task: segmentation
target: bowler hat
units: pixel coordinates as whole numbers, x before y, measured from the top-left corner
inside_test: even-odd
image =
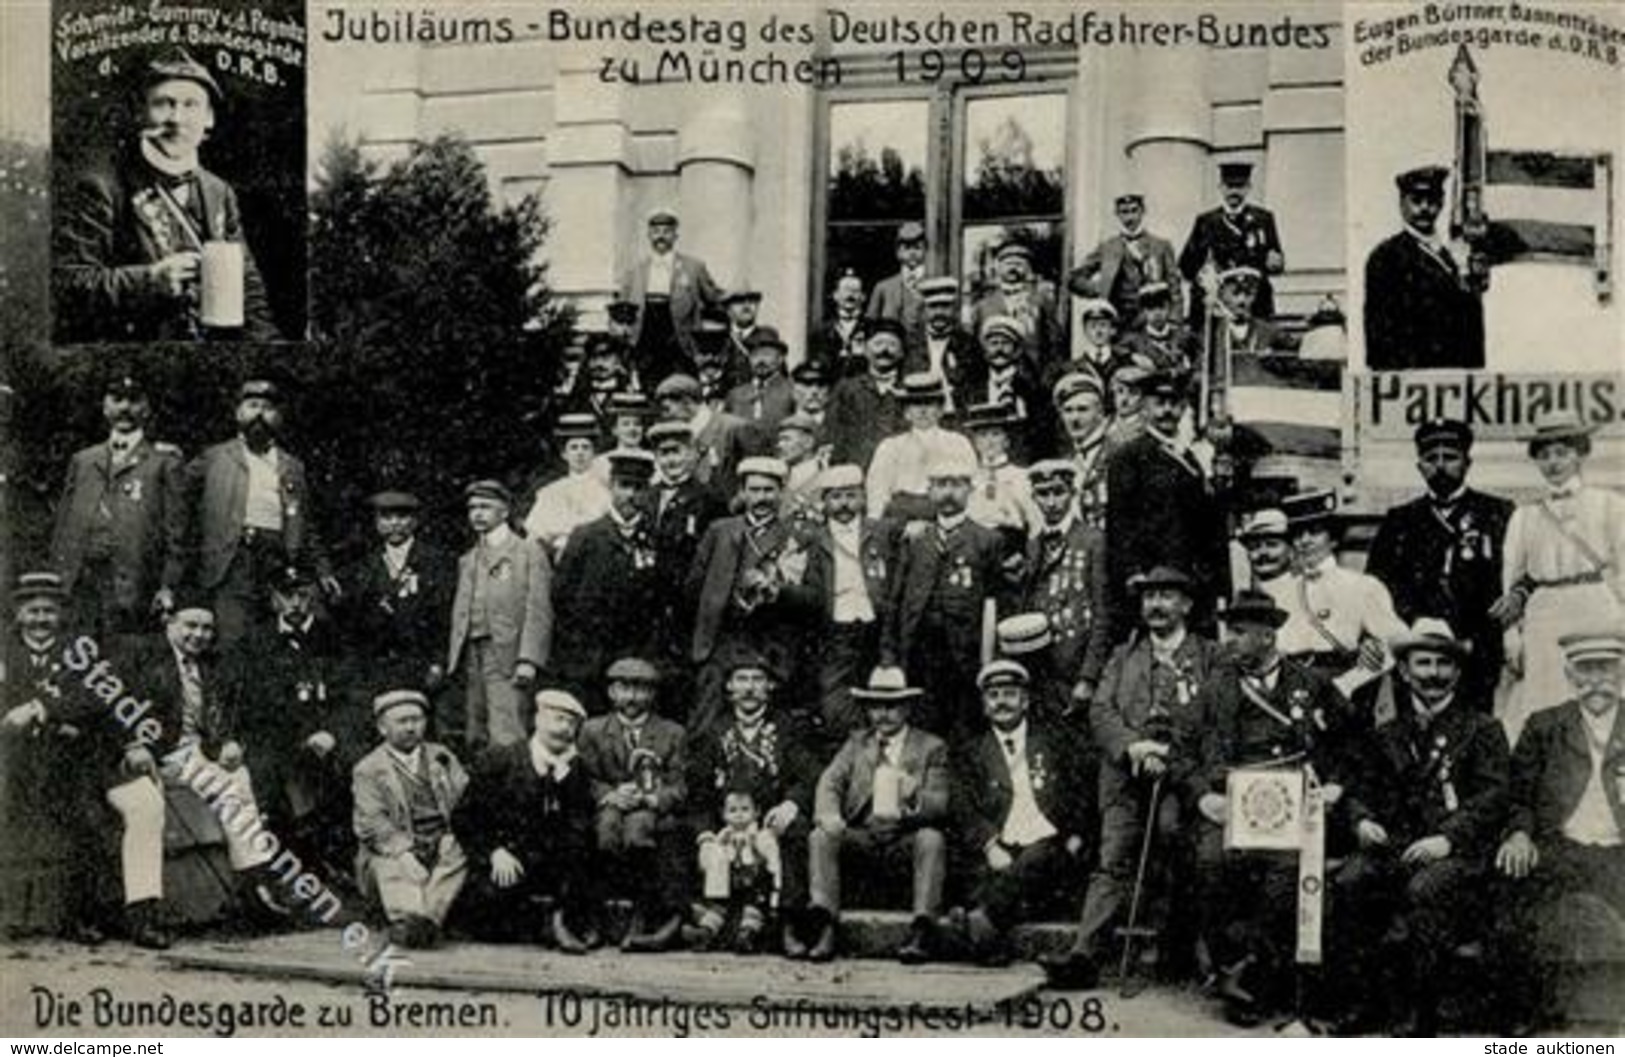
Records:
[[[1232,625],[1247,623],[1263,624],[1272,628],[1279,628],[1288,618],[1287,612],[1279,607],[1269,595],[1260,591],[1245,589],[1236,594],[1221,614],[1223,621]]]

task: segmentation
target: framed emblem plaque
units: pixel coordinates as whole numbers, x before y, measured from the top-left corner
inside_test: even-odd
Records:
[[[1227,779],[1227,800],[1224,836],[1224,847],[1231,850],[1275,850],[1296,851],[1302,847],[1305,777],[1301,768],[1240,768],[1230,772]]]

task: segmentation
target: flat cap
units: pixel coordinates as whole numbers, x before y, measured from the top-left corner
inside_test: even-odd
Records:
[[[281,395],[279,387],[273,379],[262,376],[255,376],[244,379],[239,387],[238,394],[239,401],[255,398],[277,401]]]
[[[1170,588],[1182,591],[1187,595],[1193,594],[1195,584],[1191,577],[1181,570],[1168,566],[1156,566],[1147,572],[1135,574],[1128,581],[1129,588],[1137,592]]]
[[[377,694],[372,701],[372,711],[375,719],[398,707],[407,706],[415,706],[426,716],[430,706],[426,695],[416,690],[408,689],[396,689]]]
[[[398,490],[382,490],[368,497],[367,503],[374,510],[380,513],[389,512],[416,512],[422,507],[418,497],[411,493]]]
[[[863,487],[865,479],[863,469],[855,464],[848,463],[830,466],[819,477],[819,488],[825,491],[842,488]]]
[[[1008,257],[1020,257],[1030,261],[1033,255],[1031,247],[1024,242],[1013,240],[1006,240],[999,245],[994,252],[994,260],[1002,260]]]
[[[662,206],[650,210],[646,215],[646,226],[667,224],[665,225],[679,225],[679,217],[673,208]]]
[[[1257,538],[1285,538],[1289,533],[1289,522],[1286,514],[1282,509],[1272,507],[1257,510],[1247,514],[1235,538],[1244,541]]]
[[[645,435],[646,442],[657,448],[667,441],[688,444],[694,443],[694,432],[692,426],[686,422],[668,419],[657,422],[650,426]]]
[[[659,670],[653,663],[641,657],[629,656],[616,659],[606,670],[605,677],[607,681],[615,681],[657,684],[661,679]]]
[[[666,376],[655,388],[655,399],[680,398],[691,398],[698,399],[703,393],[701,383],[691,375],[680,373]]]
[[[514,500],[510,491],[501,481],[493,479],[481,479],[470,483],[464,490],[465,501],[482,500],[495,501],[511,507]]]
[[[548,709],[573,715],[582,720],[587,718],[587,711],[575,696],[563,690],[547,689],[535,693],[534,703],[538,711]]]
[[[1114,205],[1119,206],[1135,204],[1143,205],[1144,201],[1144,195],[1136,192],[1130,192],[1117,195],[1114,200]]]
[[[1025,334],[1020,322],[1009,315],[993,315],[986,318],[981,324],[979,336],[984,342],[989,338],[996,335],[1002,335],[1012,342],[1019,344],[1024,340]]]
[[[1091,370],[1081,370],[1067,372],[1057,380],[1052,389],[1052,397],[1056,408],[1062,408],[1073,398],[1082,393],[1091,393],[1098,397],[1103,397],[1103,389],[1101,381],[1097,374]]]
[[[742,482],[748,476],[762,476],[771,478],[782,484],[788,478],[789,468],[784,461],[775,457],[752,456],[740,460],[737,467],[737,477]]]
[[[168,80],[186,80],[199,84],[207,90],[213,101],[219,102],[222,97],[220,86],[206,67],[197,61],[185,50],[177,47],[166,51],[152,58],[142,71],[141,84],[143,88]]]

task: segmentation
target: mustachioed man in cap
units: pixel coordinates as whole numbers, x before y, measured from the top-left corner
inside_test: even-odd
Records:
[[[222,646],[230,646],[269,617],[269,583],[291,564],[309,567],[329,601],[338,599],[342,589],[333,576],[312,509],[313,496],[303,462],[278,442],[283,424],[282,392],[276,381],[262,372],[246,378],[238,390],[235,416],[239,435],[205,449],[186,469],[196,517],[197,562],[192,579],[210,595]]]
[[[817,736],[810,726],[776,705],[777,675],[760,656],[743,650],[730,658],[725,686],[727,709],[707,729],[690,731],[687,747],[689,828],[699,836],[702,874],[711,877],[709,863],[728,853],[727,817],[736,811],[735,796],[748,795],[758,818],[758,830],[773,837],[781,867],[778,905],[784,951],[795,958],[808,950],[801,919],[805,909],[807,885],[806,844],[812,821],[813,796],[823,757],[823,745],[833,737],[844,737],[845,731]],[[705,894],[709,901],[723,896],[714,888]]]
[[[1042,612],[1047,617],[1058,671],[1069,683],[1075,704],[1087,708],[1115,638],[1111,616],[1103,533],[1085,520],[1077,511],[1075,470],[1071,462],[1057,459],[1039,462],[1028,470],[1033,499],[1040,516],[1025,541],[1027,570],[1022,601],[1023,611]]]
[[[610,481],[612,504],[608,513],[574,531],[559,560],[551,592],[556,613],[555,676],[594,712],[603,711],[595,696],[606,665],[612,658],[631,654],[641,657],[655,657],[660,635],[660,608],[656,601],[663,574],[650,523],[649,498],[656,458],[648,453],[630,452],[613,456]]]
[[[1073,483],[1079,513],[1085,522],[1098,529],[1104,529],[1106,513],[1106,470],[1110,453],[1109,434],[1111,420],[1108,414],[1101,378],[1091,370],[1077,370],[1062,375],[1052,387],[1051,395],[1064,437],[1067,457],[1074,470]]]
[[[917,344],[923,330],[924,302],[920,286],[926,277],[927,238],[923,225],[915,221],[906,221],[898,228],[895,239],[896,255],[899,265],[898,271],[877,282],[868,301],[866,316],[871,323],[880,320],[889,320],[902,326],[904,348]]]
[[[681,597],[695,601],[690,661],[700,669],[687,725],[701,730],[720,712],[729,651],[746,648],[759,654],[785,675],[785,685],[801,692],[783,704],[800,710],[808,703],[801,676],[807,645],[806,631],[815,620],[819,601],[807,574],[811,555],[803,527],[781,517],[784,486],[789,469],[779,458],[751,457],[739,463],[741,514],[714,521],[702,536]]]
[[[1472,700],[1462,693],[1472,647],[1439,618],[1422,617],[1403,635],[1388,643],[1396,661],[1391,700],[1376,709],[1368,776],[1349,805],[1358,846],[1332,877],[1335,904],[1348,916],[1336,935],[1352,940],[1328,960],[1341,984],[1351,990],[1350,1014],[1357,1022],[1387,1013],[1387,1029],[1397,1035],[1432,1034],[1437,1015],[1439,969],[1452,951],[1478,934],[1490,888],[1493,855],[1505,829],[1509,795],[1510,752],[1502,726],[1488,715],[1487,703]],[[1372,944],[1371,937],[1402,936],[1399,943]]]
[[[587,711],[571,693],[547,688],[535,694],[533,732],[526,738],[488,748],[473,761],[467,792],[454,814],[452,827],[468,856],[468,880],[457,918],[475,936],[488,940],[549,943],[566,954],[583,954],[598,943],[596,886],[602,882],[594,833],[596,802],[592,780],[583,764],[577,742]],[[554,911],[538,922],[532,900],[542,895],[552,897]]]
[[[1470,701],[1488,707],[1501,671],[1504,654],[1501,626],[1490,615],[1502,586],[1502,546],[1514,503],[1469,487],[1473,433],[1463,421],[1432,418],[1418,426],[1414,435],[1418,470],[1427,489],[1423,495],[1387,510],[1369,551],[1364,570],[1387,585],[1400,620],[1413,622],[1426,615],[1441,618],[1472,647],[1471,664],[1463,671],[1463,690]]]
[[[1496,898],[1504,981],[1499,997],[1511,1024],[1528,1023],[1552,1012],[1556,952],[1579,940],[1563,934],[1557,919],[1568,916],[1573,930],[1578,914],[1562,915],[1562,904],[1583,895],[1606,906],[1613,922],[1598,922],[1617,935],[1618,921],[1625,916],[1625,712],[1620,703],[1625,683],[1625,640],[1618,619],[1579,625],[1559,640],[1568,685],[1560,702],[1532,714],[1513,752],[1510,813],[1494,865],[1505,880]]]
[[[1253,165],[1245,162],[1224,162],[1219,165],[1221,205],[1197,216],[1178,259],[1179,271],[1191,285],[1190,328],[1199,332],[1204,325],[1207,299],[1214,287],[1217,274],[1232,267],[1247,266],[1259,274],[1255,315],[1268,320],[1276,314],[1270,277],[1284,271],[1284,257],[1274,215],[1269,210],[1246,201],[1251,189]]]
[[[1119,194],[1114,201],[1114,211],[1120,227],[1119,232],[1103,240],[1068,277],[1068,286],[1074,296],[1103,299],[1113,306],[1126,331],[1138,330],[1143,323],[1141,293],[1148,284],[1172,284],[1176,290],[1179,283],[1179,271],[1173,247],[1169,241],[1147,231],[1145,227],[1146,204],[1142,193]],[[1170,303],[1174,315],[1182,315],[1182,298],[1176,296]]]
[[[415,494],[388,488],[368,497],[377,541],[343,573],[346,603],[343,616],[351,643],[365,659],[361,667],[366,673],[364,691],[404,688],[437,689],[443,680],[449,614],[456,585],[456,562],[451,552],[417,536],[422,503]]]
[[[838,463],[851,463],[867,469],[880,442],[906,427],[900,395],[905,355],[905,333],[901,322],[884,318],[870,321],[867,343],[867,372],[842,378],[832,390],[826,422],[827,436],[832,446],[832,459]]]
[[[53,281],[59,341],[183,341],[215,338],[269,342],[280,336],[271,318],[260,273],[247,246],[237,196],[229,184],[203,166],[198,152],[215,129],[222,92],[212,73],[183,50],[174,48],[157,55],[141,67],[132,85],[130,124],[114,156],[79,174],[57,207],[53,229]],[[207,241],[243,244],[243,324],[240,330],[205,329],[200,317],[201,252]]]
[[[1045,962],[1046,971],[1057,986],[1093,987],[1101,959],[1110,955],[1114,928],[1127,912],[1156,782],[1168,773],[1174,761],[1174,733],[1220,660],[1216,642],[1188,629],[1192,585],[1188,576],[1175,568],[1161,567],[1133,581],[1140,621],[1132,635],[1112,652],[1088,708],[1090,728],[1101,753],[1099,795],[1101,823],[1099,864],[1091,876],[1074,942],[1063,955]],[[1154,871],[1148,874],[1147,918],[1162,921],[1162,960],[1171,967],[1187,964],[1193,953],[1190,915],[1173,894],[1188,884],[1190,845],[1184,838],[1179,797],[1165,794],[1157,804]]]
[[[415,689],[405,688],[384,691],[371,699],[372,714],[382,742],[355,765],[352,774],[355,836],[359,845],[356,872],[363,891],[376,898],[389,925],[391,940],[402,947],[434,947],[451,908],[466,880],[468,862],[452,826],[455,811],[469,785],[468,773],[448,747],[425,739],[430,712],[429,698]]]
[[[726,291],[720,301],[727,318],[727,340],[730,347],[730,357],[749,360],[752,340],[761,332],[777,334],[776,329],[757,323],[764,294],[759,290],[744,287]]]
[[[748,422],[706,401],[700,380],[685,374],[673,374],[664,379],[655,389],[655,399],[661,419],[687,423],[700,458],[694,472],[700,481],[709,484],[726,497],[733,497],[738,481],[736,473],[740,461],[754,450],[754,437]]]
[[[794,389],[784,367],[788,348],[774,327],[756,326],[749,335],[746,355],[750,369],[750,377],[727,393],[723,407],[731,414],[753,424],[759,434],[770,435],[780,421],[794,410]]]
[[[997,246],[992,253],[993,272],[987,291],[973,306],[970,322],[973,333],[980,336],[987,321],[995,317],[1007,317],[1016,323],[1022,335],[1020,350],[1028,365],[1042,376],[1053,361],[1064,354],[1063,339],[1067,327],[1054,283],[1035,274],[1032,247],[1017,238],[1008,238]]]
[[[108,439],[75,452],[70,462],[51,540],[52,565],[61,573],[73,605],[77,624],[103,641],[153,628],[155,614],[167,609],[185,573],[187,522],[186,484],[181,453],[173,445],[151,439],[145,433],[152,411],[143,381],[129,365],[114,364],[103,383],[102,414],[110,428]]]
[[[1072,732],[1070,724],[1033,715],[1031,674],[1018,660],[1000,658],[983,665],[976,679],[989,729],[962,747],[952,767],[953,791],[951,798],[966,859],[975,864],[973,904],[961,923],[960,936],[973,959],[984,964],[1006,964],[1014,957],[1008,941],[1011,928],[1071,902],[1085,865],[1094,860],[1095,798],[1096,772],[1088,749]]]
[[[658,610],[657,626],[662,634],[655,658],[667,675],[668,701],[686,704],[690,697],[687,678],[694,611],[681,594],[701,538],[713,521],[728,514],[728,500],[712,486],[701,481],[695,472],[701,457],[694,443],[692,428],[684,421],[659,421],[650,427],[647,439],[655,455],[657,472],[648,497],[648,524],[656,555],[656,571],[660,586],[656,595],[646,603]]]
[[[1278,327],[1270,320],[1259,315],[1256,308],[1258,294],[1263,280],[1257,270],[1241,264],[1219,271],[1216,277],[1212,339],[1208,346],[1217,371],[1227,355],[1259,356],[1275,352],[1296,350],[1302,342],[1298,337]],[[1188,347],[1193,352],[1199,352],[1199,344],[1193,340]]]
[[[657,208],[647,215],[648,253],[622,277],[618,297],[637,306],[637,318],[631,327],[630,341],[636,370],[644,386],[653,387],[672,373],[692,371],[695,357],[695,332],[704,309],[721,307],[723,292],[713,279],[703,261],[677,251],[679,218],[670,208]]]
[[[1515,681],[1497,708],[1514,746],[1528,716],[1565,698],[1569,683],[1560,638],[1580,625],[1625,621],[1625,498],[1615,491],[1587,484],[1582,474],[1595,427],[1575,411],[1554,410],[1538,415],[1527,439],[1527,450],[1542,479],[1543,491],[1538,497],[1519,505],[1510,518],[1504,543],[1503,594],[1490,613],[1506,627],[1507,665]]]
[[[974,380],[966,382],[953,396],[953,406],[962,411],[975,405],[994,405],[1008,408],[1014,420],[1010,423],[1013,457],[1022,464],[1052,453],[1055,448],[1056,427],[1047,389],[1042,382],[1043,373],[1021,354],[1023,334],[1018,322],[1008,317],[993,316],[984,320],[980,336],[983,367]]]
[[[916,374],[904,377],[899,397],[908,429],[882,439],[875,448],[867,473],[868,509],[887,517],[912,520],[930,516],[927,465],[934,452],[947,451],[976,465],[975,451],[969,440],[959,433],[947,430],[940,424],[945,412],[946,389],[940,376]]]
[[[564,473],[536,489],[523,522],[526,535],[546,547],[556,561],[573,531],[602,516],[610,507],[609,490],[599,475],[594,472],[594,461],[601,438],[599,424],[591,414],[569,413],[559,417],[553,429],[554,440],[564,466]]]
[[[452,609],[447,673],[464,672],[466,704],[462,735],[465,746],[506,745],[524,741],[528,694],[549,662],[554,628],[552,593],[553,566],[543,545],[513,531],[509,522],[513,497],[500,480],[473,481],[465,490],[467,518],[476,540],[459,560],[458,584]]]
[[[789,469],[782,504],[783,517],[816,523],[820,518],[821,497],[820,479],[828,464],[828,448],[819,449],[817,440],[820,430],[819,424],[809,416],[796,412],[780,420],[775,433],[776,453]]]
[[[865,367],[865,342],[867,331],[865,315],[865,290],[863,280],[854,270],[847,268],[837,277],[830,295],[831,310],[809,342],[809,359],[823,363],[837,378],[862,373]]]
[[[1088,371],[1104,382],[1123,356],[1118,347],[1118,313],[1109,301],[1101,298],[1084,298],[1078,310],[1079,324],[1072,336],[1070,355],[1066,360],[1052,365],[1046,375],[1051,387],[1067,374]]]
[[[937,276],[924,279],[919,284],[924,306],[924,323],[918,342],[905,350],[904,373],[924,372],[937,374],[944,378],[951,394],[977,386],[985,367],[975,335],[962,326],[960,314],[960,282],[951,276]]]
[[[1445,210],[1445,184],[1450,171],[1442,166],[1426,166],[1399,173],[1395,179],[1403,229],[1376,245],[1366,259],[1364,311],[1365,366],[1375,371],[1440,368],[1480,368],[1485,366],[1485,328],[1482,296],[1468,284],[1469,261],[1452,254],[1439,221]]]
[[[601,865],[633,907],[633,920],[622,942],[622,950],[653,951],[668,949],[677,937],[684,900],[684,864],[692,838],[687,830],[686,737],[683,725],[653,713],[660,685],[659,673],[648,660],[623,654],[603,674],[611,712],[588,719],[582,726],[580,741],[581,760],[590,780],[596,805],[595,830]]]
[[[914,719],[922,726],[944,737],[981,729],[982,715],[974,684],[985,637],[993,634],[998,612],[1012,602],[1020,586],[1019,555],[1007,553],[1004,536],[969,519],[966,509],[977,467],[974,456],[945,446],[931,449],[925,470],[934,517],[927,523],[909,526],[903,533],[893,577],[892,603],[882,632],[880,664],[900,668],[925,692]]]

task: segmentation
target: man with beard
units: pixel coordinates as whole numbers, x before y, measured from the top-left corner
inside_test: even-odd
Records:
[[[528,739],[491,747],[475,760],[466,792],[451,825],[466,850],[469,872],[460,918],[471,933],[483,940],[546,941],[565,954],[580,955],[597,945],[595,886],[599,881],[594,835],[595,799],[590,779],[582,763],[576,741],[587,712],[574,697],[562,691],[544,690],[535,695],[534,731]],[[535,896],[550,896],[553,910],[539,929],[535,923]]]
[[[262,280],[246,241],[237,198],[231,186],[202,165],[198,152],[215,128],[221,89],[209,71],[178,47],[153,58],[141,71],[132,105],[135,133],[115,158],[77,178],[58,207],[52,252],[57,336],[59,341],[185,341],[211,339],[270,341],[279,336],[269,312]],[[200,316],[202,251],[207,242],[235,243],[243,248],[243,322],[238,329],[207,328]]]
[[[1085,523],[1103,531],[1106,521],[1106,492],[1108,457],[1107,445],[1109,420],[1106,414],[1101,381],[1092,371],[1075,371],[1064,375],[1053,385],[1052,394],[1069,450],[1069,460],[1074,470],[1073,485],[1079,515]]]
[[[1147,878],[1166,893],[1157,903],[1163,923],[1161,954],[1165,965],[1176,965],[1190,952],[1178,948],[1191,937],[1179,928],[1180,901],[1173,896],[1187,881],[1189,849],[1179,798],[1163,786],[1170,769],[1176,727],[1186,722],[1199,688],[1207,682],[1219,661],[1217,644],[1188,630],[1187,620],[1192,604],[1190,578],[1176,569],[1161,567],[1135,579],[1143,629],[1115,649],[1100,680],[1089,710],[1090,724],[1101,752],[1099,794],[1101,821],[1099,862],[1089,882],[1075,940],[1066,952],[1043,963],[1053,986],[1092,989],[1097,983],[1099,962],[1128,906],[1148,822],[1155,827],[1156,868]]]
[[[990,729],[965,747],[953,765],[954,792],[951,797],[966,858],[976,863],[973,907],[963,918],[960,936],[973,960],[986,965],[1006,965],[1013,956],[1008,940],[1011,928],[1073,897],[1073,880],[1093,858],[1091,840],[1095,826],[1094,763],[1066,726],[1029,716],[1031,675],[1019,662],[1001,658],[984,665],[976,679]]]
[[[453,814],[470,781],[460,762],[445,746],[423,740],[429,712],[429,700],[419,691],[399,688],[374,697],[371,708],[383,743],[358,762],[352,772],[355,835],[359,845],[356,872],[360,888],[377,899],[389,924],[391,942],[408,949],[437,946],[448,912],[466,880],[467,861],[452,828]]]
[[[580,733],[581,762],[589,778],[595,806],[595,836],[601,864],[632,904],[632,920],[621,946],[626,951],[661,951],[671,946],[680,929],[686,849],[690,840],[686,828],[686,738],[683,726],[652,713],[660,676],[652,664],[636,656],[622,655],[605,672],[607,698],[613,712],[586,720]]]
[[[851,463],[867,469],[880,442],[904,428],[905,422],[899,397],[904,349],[903,326],[894,320],[871,320],[867,344],[868,368],[866,373],[841,379],[832,390],[826,422],[828,439],[832,446],[832,459],[839,463]]]
[[[1202,817],[1195,839],[1199,924],[1218,976],[1218,994],[1224,999],[1227,1018],[1240,1025],[1254,1025],[1292,999],[1292,948],[1298,898],[1297,857],[1268,851],[1231,849],[1226,846],[1227,780],[1232,771],[1271,766],[1310,767],[1321,786],[1327,811],[1327,846],[1343,835],[1333,811],[1360,756],[1344,700],[1324,677],[1281,657],[1275,646],[1276,633],[1288,615],[1265,595],[1243,590],[1223,613],[1234,664],[1220,667],[1200,689],[1175,730],[1171,775],[1186,805],[1194,805]]]
[[[798,921],[805,909],[807,876],[806,843],[811,825],[814,789],[820,769],[811,730],[770,705],[776,688],[773,674],[759,656],[742,652],[731,659],[724,689],[730,711],[707,729],[693,731],[687,747],[690,824],[702,841],[720,827],[725,799],[731,792],[748,791],[761,816],[761,826],[775,836],[782,866],[779,906],[784,953],[793,958],[804,956],[808,949]]]
[[[865,369],[865,339],[867,331],[864,315],[864,282],[852,269],[846,269],[837,280],[831,298],[834,314],[824,320],[820,329],[810,343],[810,359],[827,364],[838,378],[862,373]]]
[[[701,539],[682,597],[696,601],[690,661],[700,668],[696,697],[688,726],[703,731],[721,710],[726,658],[736,649],[747,649],[764,657],[793,686],[798,685],[806,634],[817,623],[818,600],[806,575],[810,557],[805,542],[781,515],[782,492],[789,470],[779,459],[752,457],[740,462],[742,514],[713,522]],[[804,701],[786,702],[798,708]]]
[[[934,518],[905,530],[899,549],[890,612],[882,633],[880,660],[883,667],[901,667],[921,688],[925,699],[915,718],[923,727],[945,738],[979,728],[982,713],[974,685],[984,638],[994,630],[986,624],[985,601],[992,599],[997,613],[999,597],[1013,594],[1014,570],[1007,571],[1001,534],[970,521],[965,513],[976,462],[954,448],[931,450],[925,469]]]
[[[1605,905],[1616,925],[1625,915],[1625,789],[1620,777],[1625,770],[1625,712],[1619,704],[1625,680],[1625,638],[1616,626],[1605,625],[1564,635],[1559,643],[1574,696],[1564,703],[1534,712],[1521,733],[1512,759],[1511,804],[1506,836],[1496,853],[1495,868],[1506,878],[1498,903],[1505,946],[1501,995],[1509,1023],[1524,1024],[1550,1008],[1552,966],[1544,964],[1539,935],[1556,917],[1560,902],[1584,895]]]
[[[1019,347],[1028,367],[1041,375],[1062,352],[1065,324],[1054,284],[1036,275],[1032,263],[1032,248],[1011,238],[998,246],[993,253],[996,275],[989,291],[974,305],[970,322],[974,333],[981,335],[987,321],[995,317],[1006,317],[1014,321],[1021,335]]]
[[[1127,331],[1137,330],[1142,326],[1143,294],[1147,285],[1178,283],[1178,266],[1171,243],[1147,231],[1144,226],[1146,210],[1143,194],[1125,193],[1114,200],[1114,209],[1121,231],[1100,243],[1068,277],[1068,286],[1076,296],[1104,299],[1112,305]]]
[[[688,657],[691,646],[695,604],[682,593],[700,541],[713,521],[728,514],[726,497],[696,478],[695,469],[699,458],[688,423],[668,420],[651,426],[647,437],[655,455],[657,473],[647,499],[648,530],[655,553],[656,592],[641,603],[650,608],[659,634],[658,663],[667,672],[667,706],[685,715],[691,701]]]
[[[1473,433],[1464,422],[1434,418],[1420,425],[1414,434],[1418,467],[1428,493],[1387,511],[1369,550],[1365,571],[1387,585],[1399,618],[1411,622],[1427,614],[1442,618],[1472,646],[1473,663],[1463,674],[1467,700],[1488,707],[1503,664],[1503,636],[1499,625],[1491,616],[1502,580],[1502,546],[1514,505],[1509,501],[1468,487]]]
[[[465,746],[505,745],[524,740],[524,703],[551,655],[554,618],[551,594],[552,564],[541,545],[514,532],[509,525],[512,495],[501,482],[487,479],[473,482],[464,489],[468,522],[475,536],[474,545],[459,558],[458,582],[451,613],[447,673],[465,672],[465,714],[462,733]]]
[[[1502,726],[1489,716],[1489,703],[1472,700],[1460,692],[1471,649],[1441,620],[1425,617],[1391,643],[1398,679],[1387,708],[1378,708],[1368,773],[1348,808],[1360,849],[1346,859],[1332,880],[1334,900],[1346,918],[1336,937],[1348,940],[1330,961],[1355,993],[1349,1014],[1356,1028],[1385,996],[1393,1002],[1387,1029],[1393,1035],[1432,1034],[1436,1025],[1441,967],[1454,950],[1473,936],[1489,891],[1492,853],[1504,827],[1509,795],[1509,750]]]
[[[650,485],[654,472],[654,456],[629,451],[612,457],[610,485],[612,505],[608,513],[574,531],[562,554],[552,588],[556,619],[554,675],[581,700],[594,691],[611,656],[654,656],[659,635],[659,607],[655,604],[662,574],[647,511]]]
[[[1071,683],[1072,701],[1078,706],[1087,708],[1114,640],[1109,608],[1103,534],[1078,515],[1072,463],[1057,459],[1035,464],[1028,472],[1034,501],[1043,521],[1033,526],[1027,543],[1027,577],[1022,610],[1045,614],[1052,639],[1052,651],[1057,671]]]
[[[702,310],[721,306],[722,292],[701,260],[676,251],[679,221],[674,211],[662,208],[651,211],[646,220],[650,252],[622,277],[618,296],[638,306],[638,315],[630,336],[636,373],[645,387],[656,386],[670,374],[692,371],[695,354],[695,333]]]
[[[108,374],[103,391],[102,412],[110,428],[109,439],[76,452],[70,463],[51,542],[51,562],[62,576],[79,626],[107,645],[114,637],[149,631],[155,614],[168,609],[184,574],[187,525],[184,465],[177,447],[149,439],[145,432],[151,411],[145,387],[132,371],[119,367]]]
[[[366,693],[407,686],[433,691],[443,683],[447,621],[455,588],[455,564],[450,553],[416,536],[421,502],[409,492],[386,490],[369,497],[378,542],[345,575],[347,631],[362,660]]]
[[[927,466],[932,455],[939,451],[950,451],[973,467],[977,464],[975,450],[968,439],[941,426],[947,394],[941,378],[935,375],[911,374],[904,378],[898,396],[908,428],[881,440],[875,448],[867,473],[868,509],[885,517],[903,520],[921,520],[930,516]]]
[[[1280,274],[1284,269],[1284,256],[1273,213],[1246,201],[1251,187],[1252,164],[1243,162],[1226,162],[1219,165],[1222,201],[1218,207],[1198,215],[1178,259],[1179,271],[1192,285],[1190,325],[1198,333],[1205,324],[1206,300],[1216,274],[1239,265],[1253,269],[1260,277],[1257,298],[1257,315],[1267,320],[1275,315],[1273,292],[1268,276]]]
[[[266,622],[270,580],[290,565],[310,565],[329,600],[336,600],[342,592],[330,570],[311,509],[311,495],[303,462],[277,443],[283,420],[278,387],[274,381],[261,375],[247,378],[240,387],[236,413],[239,436],[206,449],[187,468],[188,485],[196,515],[197,565],[193,580],[211,595],[221,646],[231,647],[249,630]]]
[[[758,326],[753,328],[748,338],[747,351],[750,373],[749,379],[729,392],[723,405],[727,412],[753,425],[759,436],[771,436],[778,423],[794,409],[794,391],[785,371],[784,364],[788,348],[773,327]]]
[[[960,286],[958,281],[949,275],[921,280],[919,287],[923,302],[924,326],[917,343],[907,348],[903,369],[908,373],[922,372],[936,374],[944,379],[952,399],[963,390],[975,389],[984,373],[984,363],[974,335],[961,327],[959,315]]]
[[[890,602],[890,575],[896,564],[898,525],[866,516],[863,472],[856,465],[846,464],[827,469],[820,479],[825,519],[811,549],[807,579],[826,603],[821,633],[817,680],[820,713],[825,739],[842,739],[863,725],[865,718],[852,702],[849,689],[874,667],[879,647],[880,630],[885,624]]]
[[[1226,591],[1228,582],[1228,547],[1221,530],[1224,516],[1206,472],[1180,435],[1180,420],[1186,410],[1186,386],[1182,376],[1163,373],[1145,382],[1147,425],[1145,434],[1125,444],[1112,458],[1107,469],[1107,557],[1112,606],[1117,609],[1130,603],[1128,580],[1163,564],[1186,570],[1194,582],[1193,626],[1210,627],[1213,602]]]
[[[925,277],[926,236],[924,228],[919,222],[909,221],[899,226],[895,239],[899,271],[876,283],[869,300],[866,315],[870,323],[887,320],[899,325],[899,334],[904,348],[917,344],[923,328],[924,305],[920,285]]]
[[[1374,371],[1444,368],[1482,368],[1485,364],[1485,331],[1482,295],[1471,286],[1462,266],[1444,243],[1438,222],[1445,203],[1444,185],[1450,171],[1439,165],[1404,171],[1395,178],[1404,230],[1379,243],[1368,256],[1365,268],[1364,329],[1366,367]]]

